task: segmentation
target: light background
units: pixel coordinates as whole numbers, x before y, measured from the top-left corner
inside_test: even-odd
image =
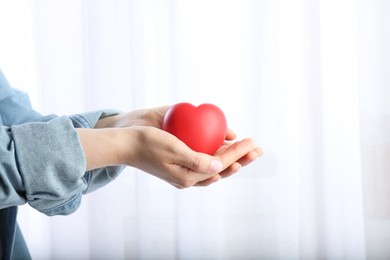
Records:
[[[264,157],[234,176],[209,187],[178,190],[155,178],[130,167],[113,183],[93,194],[85,196],[81,208],[72,216],[47,218],[26,206],[21,207],[19,220],[34,259],[320,259],[388,259],[390,255],[390,164],[390,47],[390,2],[361,0],[207,0],[0,0],[0,66],[14,87],[27,91],[35,108],[42,113],[70,114],[104,108],[113,108],[125,111],[186,101],[198,104],[207,102],[216,104],[224,110],[230,127],[242,137],[252,136],[265,151]]]

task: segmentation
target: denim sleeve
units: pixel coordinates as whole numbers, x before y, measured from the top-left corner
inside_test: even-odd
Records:
[[[12,181],[6,190],[16,193],[34,208],[48,215],[69,214],[75,211],[79,206],[81,199],[81,193],[86,189],[87,185],[83,177],[86,166],[84,154],[77,133],[74,128],[71,121],[66,117],[59,117],[47,122],[36,122],[13,126],[9,128],[3,128],[4,134],[2,135],[8,144],[8,148],[4,153],[8,157],[6,161],[10,167],[1,172],[6,173],[8,180]],[[14,196],[6,196],[6,200]],[[12,200],[7,204],[14,203]]]
[[[32,122],[9,127],[5,126],[0,126],[0,156],[1,160],[0,171],[1,186],[0,191],[0,208],[8,207],[28,203],[34,208],[47,215],[67,215],[72,213],[80,206],[82,194],[96,190],[113,180],[125,166],[114,166],[94,170],[85,173],[86,161],[75,127],[92,127],[101,116],[110,115],[100,112],[94,112],[67,117],[58,117],[46,122]]]
[[[116,178],[119,174],[124,168],[126,166],[120,165],[116,166],[101,168],[91,171],[86,172],[84,175],[85,182],[88,184],[86,189],[82,192],[85,194],[94,191],[99,188],[104,186]],[[99,119],[110,116],[118,114],[119,112],[115,110],[106,110],[104,111],[98,111],[81,114],[74,115],[70,117],[73,123],[74,127],[79,128],[93,128],[96,124]]]
[[[117,114],[118,112],[109,110],[92,112],[65,117],[58,117],[54,115],[43,116],[32,109],[27,95],[20,91],[11,88],[0,70],[0,196],[0,209],[27,203],[38,210],[48,215],[66,215],[75,211],[80,205],[82,195],[100,188],[114,179],[122,170],[125,166],[113,166],[85,172],[85,160],[83,151],[75,128],[93,128],[100,118]]]

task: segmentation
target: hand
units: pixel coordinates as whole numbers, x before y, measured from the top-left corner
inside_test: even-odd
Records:
[[[136,110],[129,112],[117,115],[104,118],[99,120],[94,128],[117,128],[137,126],[149,126],[154,127],[160,129],[162,128],[162,124],[163,118],[165,114],[169,108],[169,106],[164,106],[160,107],[147,109]]]
[[[137,126],[148,126],[157,128],[162,130],[162,124],[165,114],[169,108],[169,106],[163,106],[155,108],[137,110],[117,115],[104,118],[99,120],[94,128],[117,128]],[[230,129],[228,129],[226,140],[233,140],[236,138],[236,134]]]
[[[244,165],[255,159],[261,152],[252,139],[245,139],[236,143],[227,142],[220,148],[214,156],[195,152],[177,138],[169,133],[154,127],[129,127],[125,128],[88,129],[78,128],[77,130],[86,159],[86,170],[91,170],[112,165],[123,164],[135,167],[166,181],[174,186],[178,188],[186,188],[192,186],[206,186],[218,180],[222,177],[229,176],[237,170],[238,165]]]
[[[133,136],[126,142],[131,150],[128,157],[126,164],[135,167],[166,181],[174,186],[178,188],[185,188],[193,186],[206,186],[218,180],[222,177],[227,177],[237,171],[237,164],[246,165],[258,157],[261,152],[252,139],[245,139],[239,142],[231,143],[227,143],[220,148],[214,156],[195,152],[174,136],[162,130],[152,127],[132,127],[128,130],[137,132],[135,137]]]
[[[235,135],[233,131],[228,131],[227,137],[227,141],[222,145],[214,155],[222,161],[224,166],[224,170],[220,173],[210,178],[196,184],[195,186],[206,186],[219,180],[233,175],[233,174],[238,172],[241,168],[255,161],[259,157],[264,153],[259,147],[256,147],[253,139],[247,138],[241,141],[237,142],[230,142],[235,139]],[[254,147],[253,150],[249,149],[250,147]],[[242,151],[247,151],[246,153],[242,153]]]
[[[236,151],[246,147],[247,144],[254,141],[250,139],[245,139],[242,141],[233,143],[232,141],[236,138],[236,134],[231,130],[229,128],[226,137],[226,141],[216,153],[215,156],[224,155],[223,159],[228,155],[230,159],[224,161],[224,171],[200,182],[196,183],[196,186],[206,186],[222,178],[228,177],[239,171],[242,167],[247,165],[255,160],[262,155],[262,150],[256,146],[253,150],[249,150],[246,154],[237,153]],[[122,114],[101,119],[97,122],[96,128],[101,128],[114,127],[119,128],[123,127],[144,126],[153,127],[158,129],[162,128],[163,117],[169,108],[169,106],[156,107],[158,108],[137,110]],[[236,160],[232,160],[233,157]]]

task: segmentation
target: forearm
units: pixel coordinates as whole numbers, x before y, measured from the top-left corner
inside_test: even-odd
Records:
[[[127,159],[129,151],[128,147],[131,145],[131,136],[135,134],[130,129],[112,128],[108,128],[104,129],[76,129],[86,158],[86,171],[109,166],[127,164],[126,158]]]

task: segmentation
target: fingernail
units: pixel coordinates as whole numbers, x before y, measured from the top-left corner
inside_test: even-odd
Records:
[[[222,171],[223,169],[223,165],[220,161],[216,160],[212,160],[210,167],[210,172],[213,173],[218,173]]]

